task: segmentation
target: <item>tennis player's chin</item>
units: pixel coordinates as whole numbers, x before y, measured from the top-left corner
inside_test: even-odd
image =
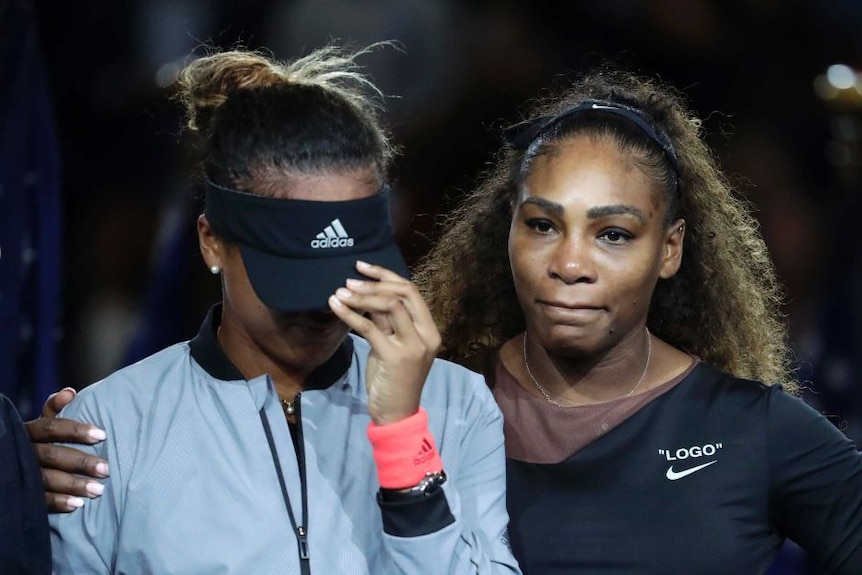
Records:
[[[607,314],[595,311],[571,314],[567,313],[551,318],[546,316],[542,318],[541,327],[539,331],[544,332],[543,338],[548,347],[563,350],[582,352],[586,349],[590,349],[597,345],[607,338],[609,327]]]
[[[322,321],[302,322],[295,323],[291,326],[291,330],[302,339],[306,340],[310,343],[323,344],[330,342],[334,345],[339,344],[347,335],[350,328],[339,319],[333,315],[331,320],[323,322]]]

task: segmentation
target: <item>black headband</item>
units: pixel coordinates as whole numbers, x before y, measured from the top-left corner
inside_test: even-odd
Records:
[[[269,307],[283,311],[304,311],[327,308],[326,300],[349,277],[359,277],[354,265],[357,260],[384,266],[407,278],[408,272],[395,240],[390,216],[389,189],[385,184],[375,195],[355,200],[341,201],[313,201],[272,198],[226,188],[207,181],[205,216],[215,232],[220,236],[239,245],[246,271],[257,296]]]
[[[652,140],[661,147],[673,170],[676,192],[680,193],[680,181],[678,156],[670,139],[664,131],[655,127],[639,109],[618,103],[596,100],[586,100],[555,115],[543,116],[516,124],[504,130],[504,139],[509,146],[516,150],[526,151],[542,135],[565,119],[580,114],[595,112],[613,114],[624,118],[636,125]]]

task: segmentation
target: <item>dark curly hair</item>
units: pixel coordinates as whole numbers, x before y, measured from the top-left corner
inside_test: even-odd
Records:
[[[511,213],[521,180],[538,148],[580,133],[610,138],[633,156],[643,170],[665,185],[668,223],[678,217],[686,220],[683,261],[679,272],[670,279],[660,280],[654,291],[647,320],[649,329],[660,338],[739,377],[782,384],[790,391],[796,391],[784,323],[780,312],[781,292],[769,254],[747,203],[737,197],[702,137],[702,124],[686,106],[680,93],[662,83],[605,66],[574,81],[560,96],[542,99],[533,106],[528,119],[557,115],[583,101],[594,100],[616,103],[637,109],[662,134],[666,135],[677,155],[678,175],[664,150],[642,130],[611,114],[578,114],[558,123],[525,151],[505,145],[497,154],[493,165],[463,202],[447,218],[437,245],[419,262],[414,278],[426,299],[442,333],[445,357],[467,363],[478,351],[493,349],[525,329],[525,320],[515,292],[507,250]]]

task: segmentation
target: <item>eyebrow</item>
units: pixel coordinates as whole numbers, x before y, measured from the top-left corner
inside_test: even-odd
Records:
[[[603,217],[615,215],[630,215],[635,217],[642,223],[646,223],[647,218],[642,211],[633,206],[621,204],[617,205],[600,206],[591,208],[587,211],[587,217],[591,219],[597,219]],[[521,205],[532,204],[558,217],[562,216],[565,210],[561,204],[540,197],[532,196],[528,196],[521,201]]]
[[[528,204],[532,204],[537,206],[543,210],[549,212],[558,217],[562,216],[564,212],[564,207],[560,204],[543,198],[530,195],[524,198],[520,203],[521,206]]]
[[[616,215],[630,215],[635,217],[642,223],[646,223],[647,218],[642,211],[635,207],[621,204],[622,205],[616,205],[602,206],[591,208],[587,211],[588,218],[595,219],[607,216]]]

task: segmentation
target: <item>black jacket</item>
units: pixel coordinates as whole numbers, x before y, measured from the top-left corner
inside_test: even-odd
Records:
[[[0,574],[7,575],[30,574],[49,574],[51,570],[51,550],[43,485],[35,457],[17,410],[8,398],[0,394]]]

